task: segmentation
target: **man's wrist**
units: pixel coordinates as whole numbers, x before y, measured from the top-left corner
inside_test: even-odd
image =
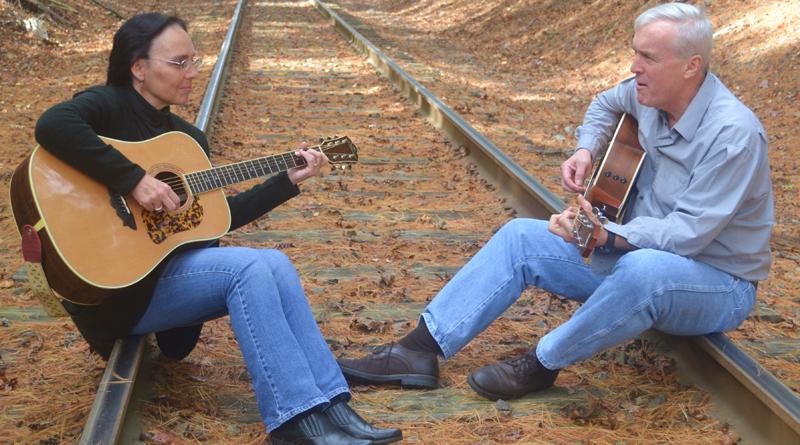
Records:
[[[614,246],[616,238],[616,234],[605,229],[606,236],[607,234],[606,239],[602,247],[602,250],[607,253],[609,253],[615,250]]]
[[[578,146],[573,153],[573,154],[577,153],[582,150],[584,150],[589,154],[590,158],[590,159],[594,160],[594,152],[589,148],[581,146]]]

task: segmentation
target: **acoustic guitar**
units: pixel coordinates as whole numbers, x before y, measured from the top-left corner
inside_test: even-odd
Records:
[[[638,141],[638,123],[631,115],[623,113],[603,158],[598,167],[594,171],[584,196],[592,206],[592,212],[603,225],[609,221],[622,224],[624,209],[646,154]],[[582,256],[587,259],[594,250],[601,226],[595,224],[581,209],[573,222],[573,233]]]
[[[168,184],[180,198],[180,208],[170,212],[152,212],[144,209],[132,198],[113,193],[109,189],[37,146],[15,171],[11,181],[11,201],[14,217],[23,239],[23,254],[26,250],[25,239],[35,230],[41,243],[40,261],[50,288],[73,303],[88,305],[99,304],[117,291],[140,281],[174,250],[189,243],[209,242],[224,236],[230,228],[231,217],[223,187],[305,165],[305,159],[289,152],[217,167],[213,167],[200,145],[184,132],[169,132],[141,142],[130,142],[100,137],[153,176]],[[333,164],[350,164],[358,161],[357,147],[346,137],[333,137],[309,148],[324,152]]]

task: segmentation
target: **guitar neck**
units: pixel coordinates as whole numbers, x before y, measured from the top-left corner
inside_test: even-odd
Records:
[[[199,194],[256,178],[273,174],[288,170],[295,167],[305,166],[307,163],[305,158],[295,155],[293,151],[280,154],[254,159],[190,173],[185,175],[186,180],[193,194]],[[316,146],[311,148],[320,151]]]

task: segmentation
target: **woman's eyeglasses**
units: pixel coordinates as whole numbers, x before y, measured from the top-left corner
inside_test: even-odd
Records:
[[[179,68],[181,71],[185,71],[189,69],[189,67],[193,66],[198,69],[203,64],[203,60],[200,58],[185,59],[177,60],[173,60],[158,58],[150,57],[148,58],[168,63]]]

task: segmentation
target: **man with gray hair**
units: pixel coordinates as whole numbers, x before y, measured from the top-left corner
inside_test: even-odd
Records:
[[[542,338],[524,355],[474,370],[467,381],[478,394],[490,399],[511,399],[552,386],[560,369],[633,338],[649,328],[676,335],[696,335],[733,330],[746,318],[755,301],[757,282],[767,278],[771,260],[769,242],[773,220],[773,202],[765,131],[756,116],[731,93],[709,69],[713,28],[703,12],[690,5],[672,2],[651,8],[636,19],[633,41],[632,77],[593,99],[578,132],[577,150],[561,167],[563,188],[577,194],[578,206],[552,216],[549,221],[517,218],[505,224],[438,294],[422,313],[418,327],[399,340],[362,359],[338,359],[347,379],[374,384],[389,383],[428,388],[437,388],[439,355],[449,359],[505,311],[529,285],[584,304],[568,320]],[[623,112],[638,120],[638,140],[646,153],[623,224],[602,223],[595,217],[597,248],[592,266],[583,263],[572,228],[579,210],[591,216],[591,205],[582,195],[593,161],[602,155]]]

